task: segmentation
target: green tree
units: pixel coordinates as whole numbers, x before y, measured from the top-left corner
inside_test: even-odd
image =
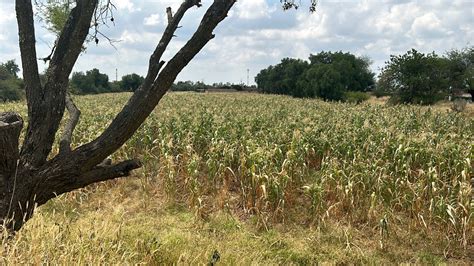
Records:
[[[299,59],[284,58],[280,64],[266,68],[257,75],[255,80],[260,90],[265,93],[272,93],[290,95],[296,97],[320,97],[326,100],[344,100],[344,94],[348,91],[367,91],[373,88],[375,83],[374,73],[369,69],[371,62],[368,58],[362,57],[357,57],[349,53],[337,52],[322,52],[314,55],[310,55],[309,59],[310,63]],[[333,80],[329,81],[325,75],[330,75]],[[329,85],[333,86],[331,90]]]
[[[175,84],[173,84],[172,89],[174,91],[199,91],[201,92],[206,90],[209,86],[204,83],[200,81],[195,82],[191,81],[179,81]]]
[[[452,93],[456,94],[466,92],[471,94],[474,99],[474,46],[470,46],[460,50],[456,50],[454,49],[446,53],[446,57],[448,60],[447,65],[447,76]]]
[[[0,80],[0,101],[18,101],[22,99],[23,97],[23,93],[21,89],[20,88],[22,84],[20,80],[16,79],[10,79],[6,80]]]
[[[447,90],[448,85],[446,75],[446,60],[437,56],[435,53],[425,54],[421,53],[413,49],[404,54],[397,56],[392,55],[380,74],[378,86],[382,90],[392,92],[391,103],[398,103],[432,104],[443,98]]]
[[[357,57],[350,53],[344,53],[340,51],[335,53],[322,51],[321,53],[314,55],[310,55],[309,59],[312,67],[322,65],[329,65],[334,71],[339,73],[340,79],[336,82],[347,91],[368,91],[374,86],[375,82],[374,78],[375,74],[370,69],[371,62],[369,58],[365,57]]]
[[[69,14],[74,6],[74,1],[68,0],[61,1],[53,0],[47,0],[43,2],[39,1],[35,2],[38,12],[37,17],[44,21],[48,30],[59,36],[68,18]]]
[[[121,91],[134,91],[140,87],[144,81],[144,77],[138,75],[138,74],[132,73],[134,74],[129,74],[122,77],[120,84],[120,87]]]
[[[101,71],[95,68],[88,71],[84,74],[83,72],[75,72],[72,74],[71,83],[73,91],[78,94],[93,94],[111,92],[112,90],[109,83],[109,79],[107,75],[99,72]]]
[[[18,75],[17,75],[20,70],[19,66],[16,63],[14,59],[13,60],[9,60],[5,63],[1,64],[2,67],[15,78],[18,78]]]
[[[306,97],[317,97],[321,98],[325,100],[344,100],[345,89],[344,84],[340,81],[343,79],[342,75],[333,65],[329,64],[316,64],[306,71],[302,77],[302,80],[298,84],[298,91]]]
[[[309,65],[306,61],[300,59],[284,58],[280,63],[274,66],[270,66],[266,69],[260,71],[255,80],[260,90],[265,93],[271,93],[278,94],[291,95],[297,97],[302,97],[306,96],[297,90],[297,83],[302,74],[305,72]]]
[[[23,84],[21,80],[16,77],[17,73],[19,69],[14,60],[10,60],[5,63],[0,64],[0,101],[17,101],[23,99],[23,92],[21,89]]]

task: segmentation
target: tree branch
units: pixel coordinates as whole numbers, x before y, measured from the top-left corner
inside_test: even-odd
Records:
[[[30,0],[17,0],[15,4],[19,35],[19,44],[20,48],[24,83],[25,81],[25,88],[28,105],[28,112],[29,116],[34,113],[36,104],[42,97],[42,89],[38,69],[35,42],[36,44],[32,4]]]
[[[69,75],[78,57],[81,52],[82,46],[88,34],[93,13],[98,4],[98,0],[83,0],[81,1],[76,1],[76,6],[71,11],[68,19],[57,41],[57,45],[50,62],[46,75],[46,83],[40,95],[28,98],[28,104],[31,109],[29,113],[29,119],[28,128],[23,145],[21,153],[21,162],[23,166],[37,168],[44,164],[53,144],[59,125],[64,113],[66,92],[69,80]],[[17,8],[17,15],[19,22],[23,11],[22,8],[27,8],[24,6]],[[30,41],[34,46],[34,40]],[[39,77],[37,83],[40,84]],[[18,0],[17,2],[26,2]],[[31,2],[29,6],[31,9]]]
[[[66,107],[68,111],[69,115],[69,118],[64,130],[60,143],[59,152],[61,154],[66,154],[70,152],[71,150],[72,136],[75,128],[79,120],[81,113],[72,100],[70,95],[69,92],[66,96]]]
[[[44,61],[45,65],[48,61],[50,61],[54,53],[56,46],[57,43],[55,42],[49,55],[43,58],[40,58],[38,59]]]
[[[60,36],[58,38],[57,47],[51,60],[50,67],[54,75],[49,78],[62,79],[59,77],[68,77],[80,53],[81,53],[84,42],[88,34],[93,14],[98,4],[98,0],[86,0],[82,1],[76,1],[76,6],[72,9]]]
[[[169,25],[172,21],[173,16],[171,7],[168,7],[166,10],[168,22]]]
[[[180,22],[184,15],[191,7],[196,6],[200,6],[200,1],[196,0],[185,0],[181,5],[174,16],[170,15],[172,14],[171,8],[167,8],[168,20],[168,24],[163,34],[161,39],[155,49],[149,60],[149,65],[147,74],[145,78],[144,82],[141,87],[147,89],[150,87],[157,76],[161,67],[164,63],[161,58],[169,44],[174,35],[174,34],[178,27]]]
[[[168,63],[150,87],[144,85],[135,92],[120,112],[105,131],[95,140],[78,148],[73,152],[76,159],[86,169],[98,164],[124,144],[134,133],[149,115],[169,88],[170,88],[176,77],[181,71],[192,59],[214,36],[212,32],[218,24],[226,17],[228,12],[235,2],[235,0],[215,0],[205,14],[198,28],[192,37]],[[150,68],[152,68],[155,60],[154,56],[160,55],[159,50],[161,48],[159,44],[157,48],[158,53],[154,53],[150,59]],[[178,16],[178,11],[173,18],[173,22]],[[154,70],[149,69],[149,74]],[[164,32],[171,35],[172,32]]]
[[[50,199],[57,197],[57,196],[71,191],[85,187],[92,184],[117,178],[129,176],[131,171],[142,166],[141,162],[137,160],[128,160],[112,165],[98,165],[84,173],[78,173],[73,169],[62,169],[60,165],[57,172],[51,171],[47,177],[38,184],[35,197],[35,203],[39,206],[45,203]]]
[[[104,165],[98,166],[94,168],[90,171],[79,177],[75,183],[76,186],[80,187],[84,187],[90,184],[117,178],[122,177],[129,176],[131,171],[138,168],[142,166],[141,162],[135,159],[133,160],[129,160],[125,161],[112,165]]]

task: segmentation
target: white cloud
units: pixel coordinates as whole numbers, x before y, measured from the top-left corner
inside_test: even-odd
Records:
[[[317,12],[311,15],[307,10],[307,4],[298,10],[281,11],[280,1],[272,0],[239,0],[229,15],[218,27],[215,31],[216,36],[183,71],[177,79],[182,80],[204,80],[208,82],[239,82],[246,79],[246,69],[249,68],[252,75],[256,75],[261,69],[278,62],[285,57],[294,57],[306,59],[310,53],[317,53],[322,50],[331,51],[343,50],[357,54],[370,56],[374,62],[373,69],[376,70],[388,60],[390,55],[403,53],[412,48],[425,52],[436,51],[439,55],[453,48],[462,48],[474,40],[473,0],[442,0],[430,1],[408,0],[329,0],[319,1]],[[171,6],[175,12],[182,1],[174,0],[151,1],[147,0],[114,0],[117,7],[115,14],[115,27],[104,28],[104,33],[108,36],[122,41],[116,44],[117,50],[110,47],[106,41],[100,41],[98,47],[93,43],[79,59],[74,71],[85,71],[94,67],[114,78],[116,67],[120,75],[134,72],[145,75],[149,57],[159,40],[166,23],[166,7]],[[13,1],[0,0],[2,8],[0,12],[0,62],[14,58],[20,62],[14,6]],[[203,0],[203,8],[192,8],[184,17],[177,32],[170,45],[170,50],[166,52],[163,59],[168,60],[192,35],[206,9],[213,1]],[[38,56],[47,55],[54,40],[37,22]],[[40,62],[40,68],[45,67]]]
[[[237,13],[238,18],[243,19],[257,19],[265,17],[269,17],[269,7],[266,1],[264,0],[242,0],[238,1],[235,8]]]
[[[153,14],[145,18],[144,19],[144,25],[148,26],[152,26],[159,25],[161,23],[161,19],[159,14]]]
[[[114,0],[114,5],[118,8],[116,9],[122,10],[120,9],[125,9],[131,12],[135,11],[139,11],[142,9],[140,8],[135,6],[134,3],[133,4],[131,0]]]
[[[422,37],[430,39],[432,38],[441,37],[447,33],[442,24],[441,20],[433,13],[431,12],[415,19],[411,27],[410,33],[415,37]]]

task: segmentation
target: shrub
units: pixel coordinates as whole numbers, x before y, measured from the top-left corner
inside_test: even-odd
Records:
[[[377,85],[378,89],[389,92],[393,92],[390,102],[396,103],[432,104],[444,98],[447,89],[446,66],[446,59],[440,58],[435,53],[428,54],[424,54],[413,49],[403,55],[397,56],[391,56],[390,60],[386,65],[380,74],[379,81]]]
[[[345,100],[346,102],[358,104],[368,100],[370,97],[367,93],[361,92],[351,91],[349,91],[345,93]]]
[[[371,61],[365,57],[358,57],[350,53],[336,52],[323,52],[316,54],[311,54],[309,58],[309,62],[298,59],[284,58],[281,63],[263,70],[256,76],[255,80],[260,91],[267,93],[290,95],[294,97],[309,98],[319,97],[325,100],[343,100],[345,91],[368,91],[372,89],[375,83],[374,74],[370,69]]]
[[[388,96],[389,96],[392,94],[388,91],[386,91],[382,89],[378,88],[376,88],[376,89],[372,91],[372,95],[373,95],[378,98]]]
[[[21,86],[21,81],[17,79],[10,79],[6,80],[0,80],[0,101],[4,102],[9,101],[18,101],[22,99],[23,97],[23,90],[22,92],[20,88]]]
[[[145,80],[144,77],[137,75],[139,74],[132,73],[134,74],[129,74],[122,77],[120,84],[120,90],[123,91],[134,91],[140,87],[144,81]]]

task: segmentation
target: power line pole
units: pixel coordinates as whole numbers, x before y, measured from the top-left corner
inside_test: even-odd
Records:
[[[116,81],[118,81],[118,70],[117,67],[115,73],[116,71],[115,75],[116,73]]]
[[[247,87],[249,87],[249,69],[247,69]]]

